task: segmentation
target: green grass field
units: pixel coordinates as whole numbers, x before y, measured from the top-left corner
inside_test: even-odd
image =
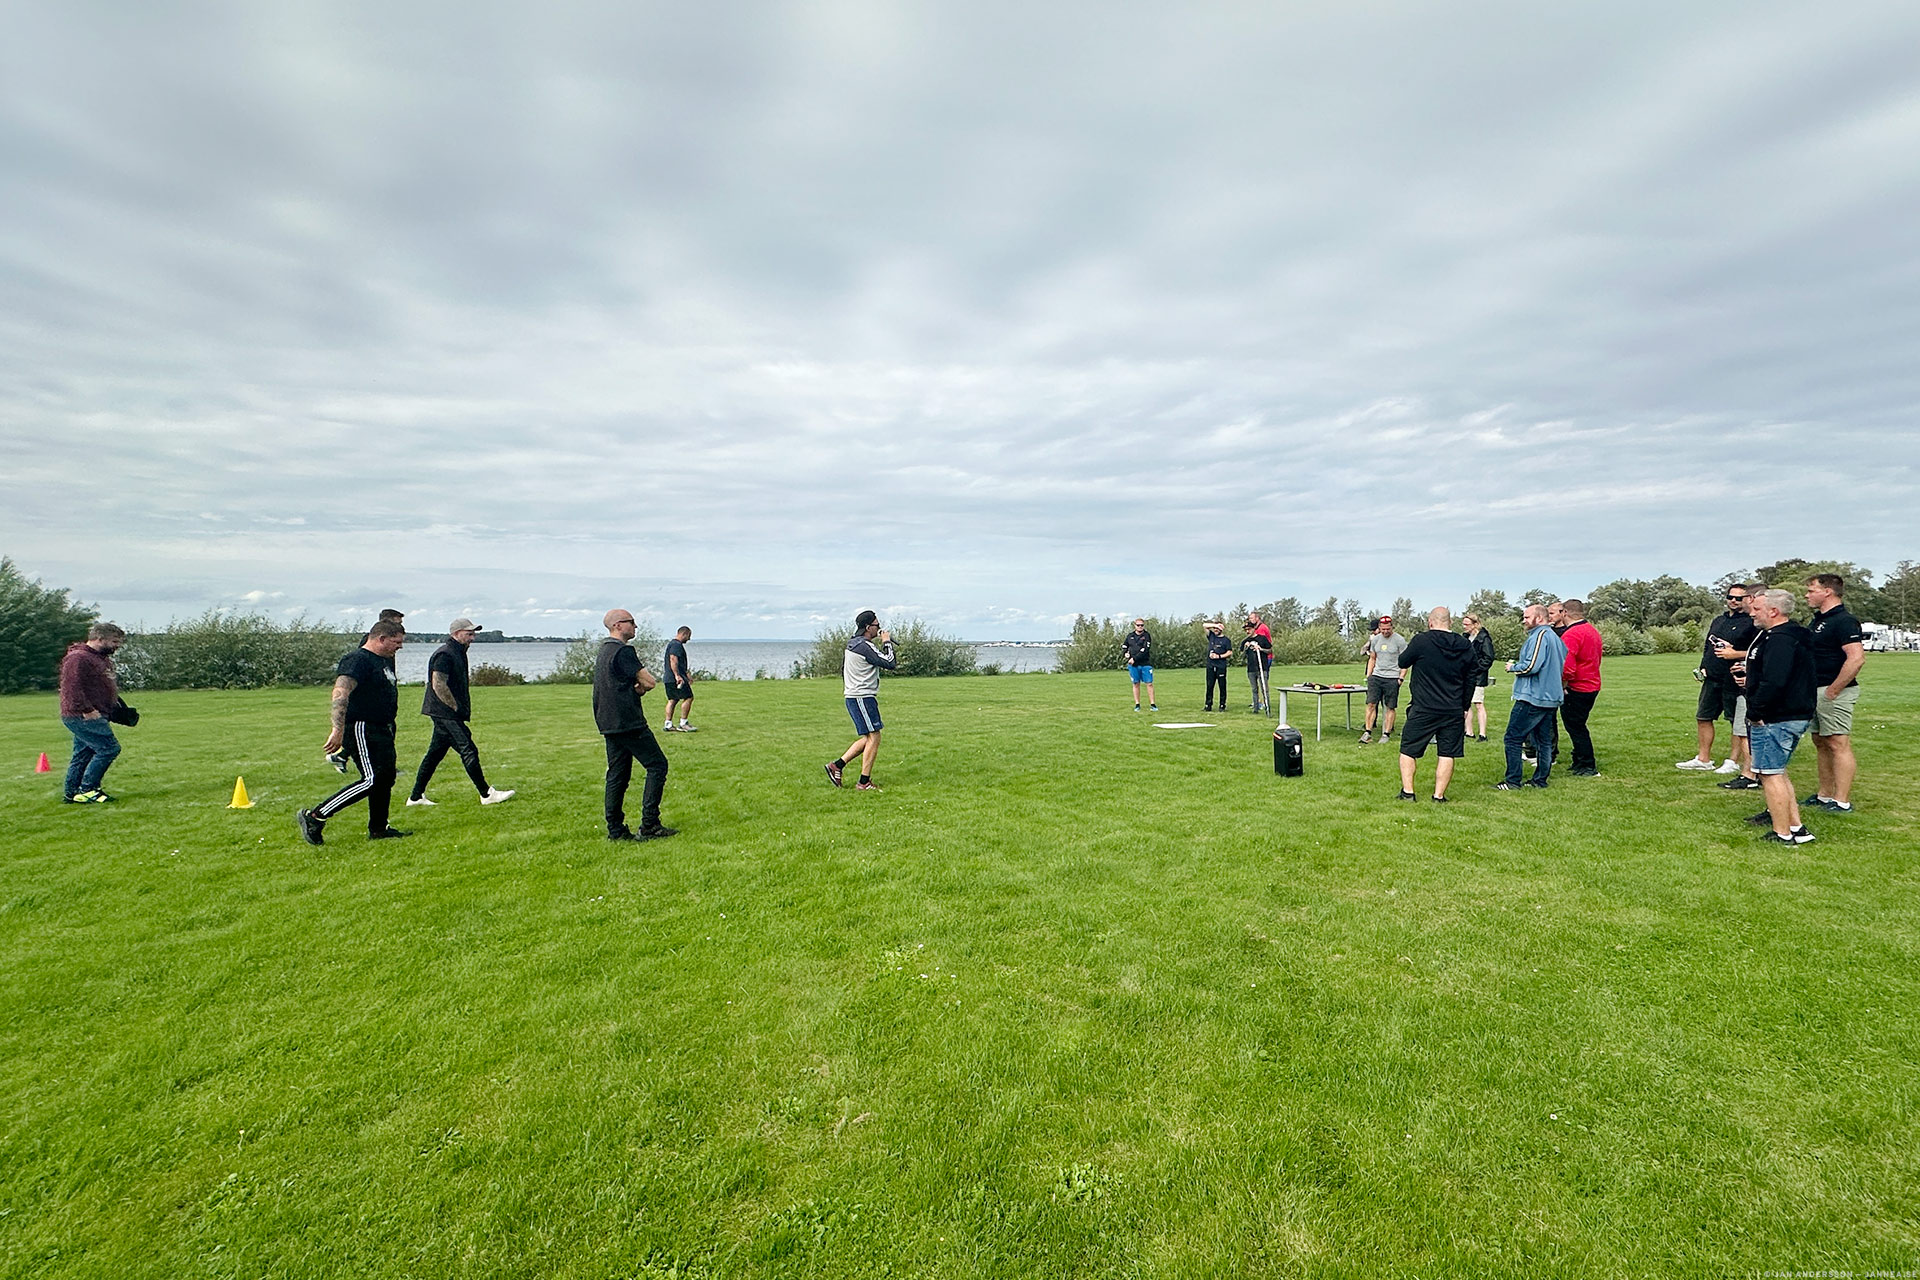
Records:
[[[1780,850],[1740,820],[1760,805],[1671,766],[1693,748],[1687,657],[1613,660],[1594,722],[1605,777],[1496,794],[1498,741],[1470,749],[1448,807],[1396,803],[1395,748],[1309,738],[1306,778],[1273,776],[1268,721],[1239,710],[1210,730],[1162,731],[1131,711],[1124,674],[889,681],[879,796],[832,789],[820,766],[851,739],[837,681],[702,684],[695,735],[668,736],[670,842],[610,845],[599,824],[600,748],[580,687],[477,689],[476,731],[492,778],[520,796],[483,811],[453,760],[441,768],[434,810],[395,810],[411,841],[367,843],[357,810],[334,823],[324,850],[300,843],[291,816],[339,783],[320,758],[325,691],[147,694],[102,808],[57,803],[67,744],[50,697],[0,698],[0,1273],[10,1277],[371,1276],[1659,1276],[1920,1268],[1920,793],[1920,658],[1870,656],[1855,735],[1863,769],[1854,818],[1809,816],[1818,843]],[[1200,674],[1163,673],[1159,719],[1199,719]],[[402,717],[403,788],[426,740],[424,720]],[[258,807],[224,808],[239,773]],[[1794,774],[1810,790],[1810,742]]]

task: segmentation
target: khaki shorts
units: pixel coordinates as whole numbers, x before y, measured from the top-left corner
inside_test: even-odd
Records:
[[[1746,699],[1743,694],[1736,699],[1735,708],[1731,721],[1731,735],[1736,738],[1745,738],[1749,737],[1746,715]]]
[[[1854,707],[1860,690],[1856,684],[1843,690],[1837,698],[1828,697],[1827,686],[1822,686],[1817,696],[1812,732],[1819,737],[1849,736]]]
[[[1472,704],[1485,705],[1486,688],[1483,686],[1474,688],[1472,699]]]

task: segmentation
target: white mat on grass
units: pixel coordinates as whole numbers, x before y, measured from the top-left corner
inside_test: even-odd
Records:
[[[1186,729],[1206,727],[1217,727],[1213,724],[1204,722],[1155,722],[1152,727],[1167,729]]]

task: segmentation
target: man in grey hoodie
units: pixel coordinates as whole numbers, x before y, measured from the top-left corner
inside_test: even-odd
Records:
[[[859,735],[841,756],[824,766],[830,781],[837,787],[842,786],[844,768],[858,756],[862,761],[857,791],[880,791],[871,776],[879,745],[882,725],[877,698],[881,671],[898,669],[890,633],[880,628],[875,611],[863,610],[854,619],[854,633],[846,647],[843,664],[843,684],[846,708]]]

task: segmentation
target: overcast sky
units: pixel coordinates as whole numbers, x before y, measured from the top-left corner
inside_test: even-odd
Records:
[[[867,605],[971,638],[1058,636],[1073,613],[1181,612],[1285,595],[1460,603],[1475,586],[1581,592],[1606,579],[1674,572],[1698,581],[1793,554],[1851,559],[1882,572],[1920,553],[1920,5],[1887,4],[993,4],[126,4],[7,4],[0,85],[0,553],[130,624],[237,605],[351,621],[393,604],[425,630],[460,612],[511,632],[576,633],[613,604],[710,636],[804,636]]]

